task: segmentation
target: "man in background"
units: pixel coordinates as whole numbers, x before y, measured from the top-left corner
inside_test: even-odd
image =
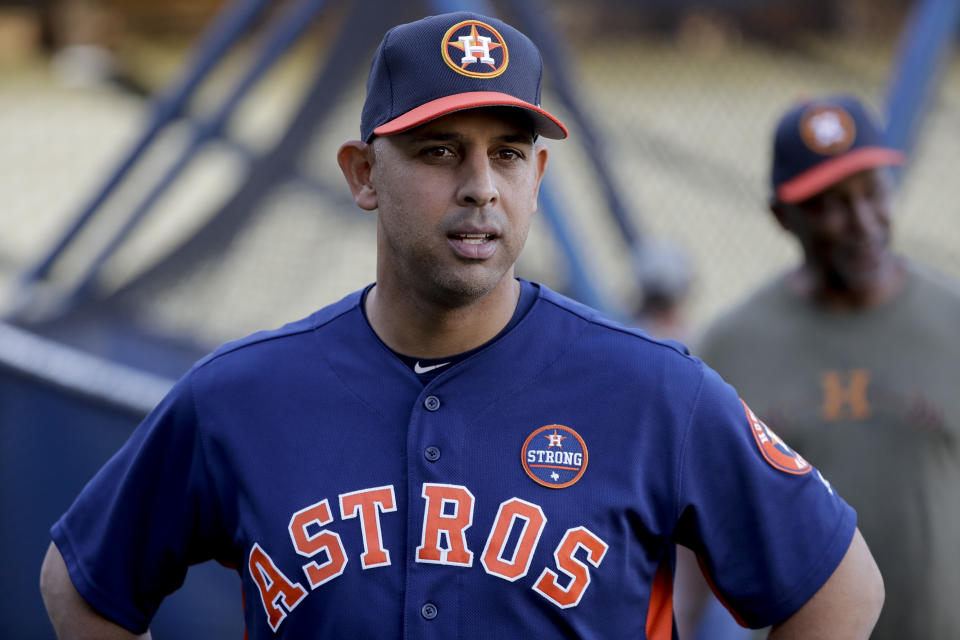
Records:
[[[884,576],[887,598],[873,640],[955,637],[960,624],[960,555],[954,550],[960,535],[960,377],[955,365],[960,359],[960,294],[954,286],[891,250],[891,183],[887,168],[904,163],[902,153],[882,146],[877,126],[860,102],[846,95],[795,105],[777,126],[773,152],[771,209],[777,222],[797,240],[803,252],[800,264],[775,278],[708,329],[696,353],[734,385],[762,420],[820,469],[859,512],[859,524]]]
[[[637,299],[634,307],[633,322],[657,339],[672,339],[686,343],[688,338],[688,324],[686,316],[686,308],[693,280],[693,272],[690,259],[680,246],[662,241],[653,242],[647,241],[642,244],[634,257],[633,264],[637,285]]]

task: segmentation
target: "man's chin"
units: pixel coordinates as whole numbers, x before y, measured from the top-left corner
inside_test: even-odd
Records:
[[[472,269],[466,273],[461,272],[457,273],[440,274],[435,283],[435,290],[437,294],[439,303],[452,308],[468,305],[489,295],[507,276],[507,272],[492,272],[487,269]]]
[[[894,273],[893,264],[886,262],[871,264],[846,265],[840,272],[844,288],[851,292],[859,294],[872,294],[885,288],[892,279]]]

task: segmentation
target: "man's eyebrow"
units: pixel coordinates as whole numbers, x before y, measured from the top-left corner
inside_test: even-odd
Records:
[[[497,138],[499,140],[505,142],[511,143],[534,144],[534,135],[531,133],[517,133],[515,134],[506,134]]]
[[[454,132],[444,133],[446,132],[419,132],[421,133],[412,134],[408,136],[409,141],[414,143],[428,141],[460,141],[463,137],[462,135]]]
[[[413,143],[430,142],[461,142],[465,139],[462,134],[455,132],[422,132],[413,134],[408,137],[409,142]],[[510,143],[533,144],[534,140],[533,134],[529,133],[508,133],[493,138],[493,142]]]

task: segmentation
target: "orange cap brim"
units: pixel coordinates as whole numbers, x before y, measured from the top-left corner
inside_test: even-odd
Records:
[[[863,170],[876,167],[903,165],[906,161],[906,155],[898,150],[882,147],[863,147],[825,161],[779,185],[776,190],[776,196],[779,201],[790,204],[800,202],[813,196],[843,179]]]
[[[379,135],[389,135],[408,130],[445,115],[455,112],[474,108],[503,106],[521,108],[532,114],[537,134],[553,139],[562,139],[567,137],[568,131],[560,121],[542,108],[505,93],[480,91],[461,93],[443,97],[423,104],[375,128],[373,133]]]

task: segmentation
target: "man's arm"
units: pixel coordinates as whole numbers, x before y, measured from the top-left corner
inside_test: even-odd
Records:
[[[696,631],[700,625],[711,596],[710,588],[700,568],[694,552],[679,544],[676,548],[676,568],[674,578],[674,607],[679,640],[689,640],[696,637]]]
[[[151,636],[148,630],[144,635],[136,635],[105,618],[89,605],[78,592],[72,582],[62,556],[55,544],[51,543],[43,562],[40,579],[40,587],[44,603],[59,640],[130,640],[135,639],[150,640]]]
[[[769,636],[770,640],[868,640],[880,613],[884,598],[883,578],[858,528],[843,559],[827,582],[795,613],[779,624],[774,626]]]

